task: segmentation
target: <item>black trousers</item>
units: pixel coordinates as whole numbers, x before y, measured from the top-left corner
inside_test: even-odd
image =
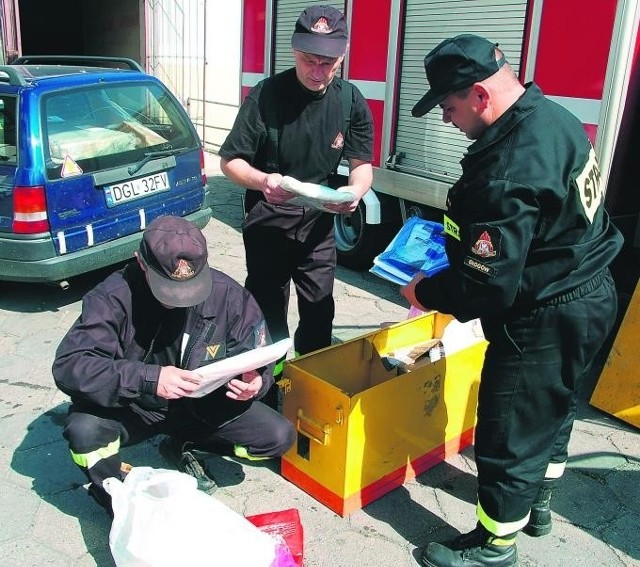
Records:
[[[169,402],[169,411],[165,414],[141,414],[130,408],[104,408],[82,404],[71,404],[63,435],[67,439],[74,460],[91,482],[100,488],[104,479],[111,477],[120,478],[121,459],[119,451],[120,447],[134,445],[157,434],[163,433],[178,437],[184,441],[191,441],[201,446],[240,445],[246,448],[250,455],[258,457],[277,457],[285,453],[294,442],[295,431],[291,423],[284,417],[260,402],[237,402],[230,399],[221,411],[204,413],[191,400],[185,398]]]
[[[305,354],[330,345],[335,308],[333,294],[336,263],[335,237],[332,230],[327,234],[323,231],[318,234],[311,232],[302,240],[289,237],[285,231],[278,227],[254,225],[243,231],[248,276],[245,285],[257,301],[264,314],[271,337],[276,341],[290,336],[287,321],[291,280],[295,285],[298,303],[299,321],[294,337],[295,352]]]
[[[576,413],[576,394],[581,380],[613,326],[617,309],[617,298],[614,284],[609,271],[604,271],[583,286],[538,308],[528,311],[499,324],[483,321],[483,327],[489,343],[481,376],[475,446],[475,454],[478,473],[478,518],[487,529],[498,536],[516,532],[527,524],[530,509],[549,463],[566,463],[569,439]]]

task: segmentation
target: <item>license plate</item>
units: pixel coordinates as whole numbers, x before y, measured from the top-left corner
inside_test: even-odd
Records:
[[[108,208],[127,202],[145,197],[151,194],[168,190],[170,188],[168,180],[168,176],[166,172],[162,172],[109,186],[104,188]]]

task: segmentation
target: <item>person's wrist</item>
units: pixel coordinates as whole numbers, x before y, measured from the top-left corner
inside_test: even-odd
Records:
[[[160,367],[154,366],[147,366],[144,379],[142,383],[141,390],[143,394],[148,394],[157,395],[157,391],[159,383]],[[154,367],[156,370],[154,373]]]

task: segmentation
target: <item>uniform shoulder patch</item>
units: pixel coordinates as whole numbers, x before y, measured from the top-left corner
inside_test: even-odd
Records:
[[[596,212],[601,204],[603,195],[603,188],[601,182],[601,174],[594,150],[595,149],[591,148],[587,161],[582,170],[575,180],[578,190],[580,199],[586,216],[592,224]]]
[[[254,329],[254,348],[262,347],[267,344],[267,340],[266,336],[267,334],[266,329],[266,325],[263,321],[258,324]]]
[[[501,230],[490,225],[482,224],[472,226],[470,232],[470,251],[473,256],[481,258],[485,261],[492,261],[499,258],[501,253],[502,235]]]

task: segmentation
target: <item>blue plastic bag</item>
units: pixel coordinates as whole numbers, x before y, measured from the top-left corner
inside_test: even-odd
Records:
[[[445,239],[442,224],[432,221],[428,221],[414,216],[409,218],[385,250],[374,259],[374,265],[370,271],[379,276],[402,285],[407,284],[420,270],[429,278],[449,265],[445,249]]]

